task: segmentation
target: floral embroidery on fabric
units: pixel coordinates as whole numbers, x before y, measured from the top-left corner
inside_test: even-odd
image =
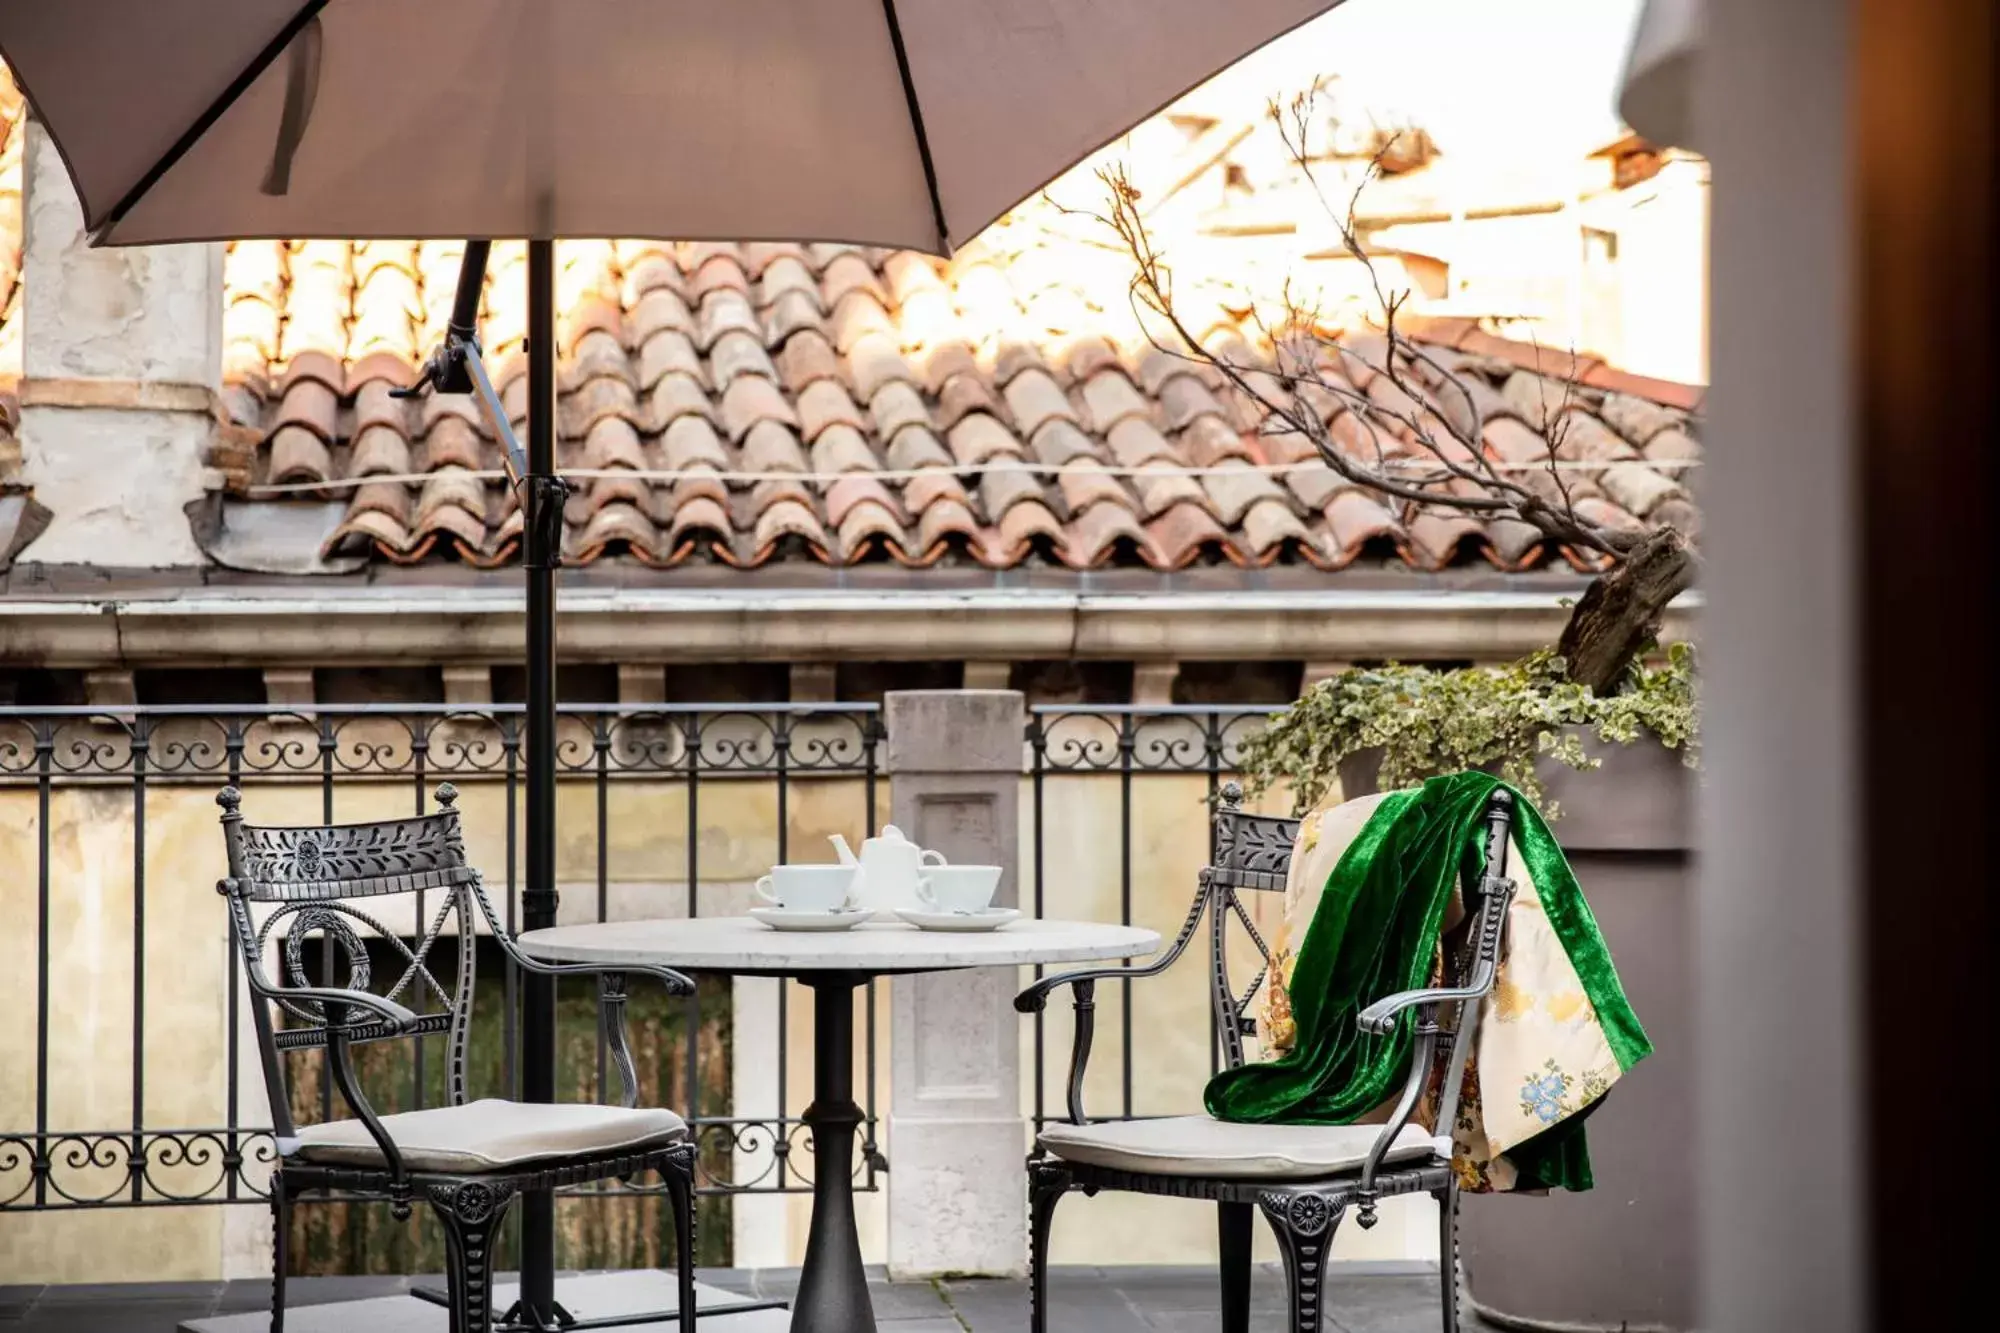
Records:
[[[1544,1064],[1544,1072],[1529,1077],[1520,1090],[1522,1115],[1532,1115],[1545,1125],[1552,1125],[1572,1112],[1565,1100],[1573,1083],[1571,1076],[1557,1067],[1552,1058]]]
[[[1515,983],[1509,976],[1503,964],[1493,992],[1493,1002],[1494,1016],[1500,1021],[1507,1022],[1516,1021],[1532,1012],[1535,1006],[1533,994]]]
[[[1275,1054],[1290,1049],[1296,1042],[1296,1024],[1289,995],[1289,989],[1295,958],[1288,947],[1281,945],[1272,953],[1270,977],[1266,993],[1262,1034],[1265,1046]]]
[[[1583,1100],[1586,1105],[1605,1095],[1610,1090],[1615,1076],[1615,1070],[1593,1069],[1585,1072],[1581,1081]]]
[[[1580,989],[1551,995],[1545,1002],[1545,1007],[1550,1017],[1559,1023],[1571,1022],[1588,1009],[1588,998]]]

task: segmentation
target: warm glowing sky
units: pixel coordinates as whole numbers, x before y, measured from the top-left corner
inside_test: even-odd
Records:
[[[1619,130],[1613,100],[1640,0],[1348,0],[1345,4],[1222,76],[1223,86],[1253,99],[1301,90],[1318,73],[1338,74],[1371,104],[1396,108],[1429,130],[1446,154],[1510,155],[1532,144],[1536,152],[1571,156],[1603,145]]]

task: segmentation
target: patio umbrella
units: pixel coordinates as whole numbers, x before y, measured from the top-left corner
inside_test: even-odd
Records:
[[[487,245],[469,244],[448,341],[422,372],[423,387],[479,394],[523,491],[528,616],[524,926],[554,924],[554,571],[559,559],[563,486],[554,469],[554,238],[575,237],[852,242],[947,253],[1064,169],[1232,61],[1340,2],[1331,0],[472,0],[428,5],[382,0],[0,0],[0,49],[66,164],[96,243],[117,245],[245,238],[525,238],[529,243],[527,448],[519,448],[480,365],[475,327]],[[544,1194],[524,1207],[522,1294],[528,1315],[546,1326],[552,1314],[553,1202]],[[554,1099],[554,996],[545,980],[524,986],[523,1095]]]

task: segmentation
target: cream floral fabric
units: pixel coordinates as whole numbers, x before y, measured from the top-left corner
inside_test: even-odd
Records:
[[[1517,887],[1507,920],[1499,972],[1494,990],[1482,1001],[1477,1041],[1468,1064],[1453,1132],[1457,1148],[1455,1164],[1466,1190],[1507,1191],[1515,1188],[1515,1170],[1504,1154],[1596,1101],[1617,1081],[1621,1072],[1578,976],[1548,918],[1518,846],[1510,846],[1508,874]],[[1259,1029],[1267,1058],[1289,1051],[1297,1036],[1288,993],[1295,956],[1334,868],[1385,796],[1379,793],[1314,809],[1302,822],[1287,881],[1285,918],[1273,939],[1270,981],[1264,992]],[[1445,924],[1447,938],[1463,922],[1464,906],[1455,891]],[[1439,1089],[1431,1088],[1422,1115],[1434,1122]],[[1441,955],[1432,969],[1436,980],[1444,975]]]

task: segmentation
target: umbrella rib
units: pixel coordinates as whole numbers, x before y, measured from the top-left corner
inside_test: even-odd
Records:
[[[319,14],[329,0],[306,0],[300,9],[194,122],[114,205],[102,221],[92,228],[93,240],[101,240],[186,154],[240,98],[289,45],[301,30]]]
[[[943,206],[939,192],[936,172],[920,104],[900,27],[895,0],[883,0],[884,11],[917,144],[941,249],[948,254],[950,250],[950,239]]]

